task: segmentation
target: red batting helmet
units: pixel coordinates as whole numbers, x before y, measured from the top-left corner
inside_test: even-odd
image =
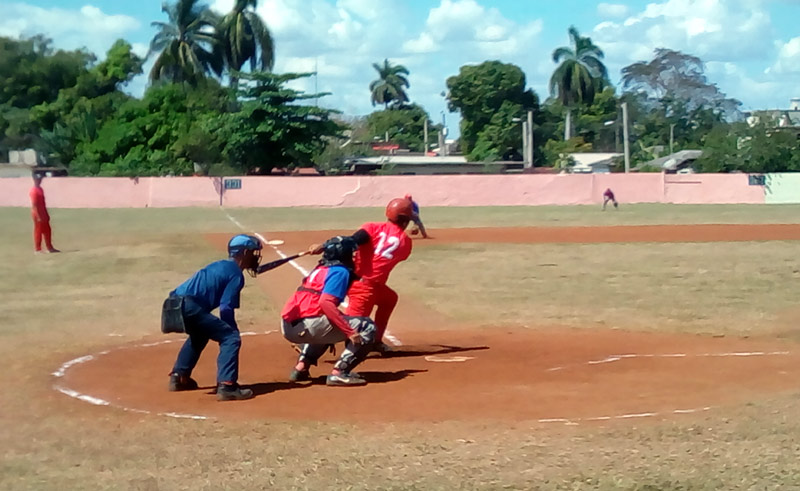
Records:
[[[413,210],[411,202],[407,199],[403,198],[396,198],[389,202],[386,208],[386,216],[391,222],[396,223],[403,217],[407,220],[411,220],[413,216]]]

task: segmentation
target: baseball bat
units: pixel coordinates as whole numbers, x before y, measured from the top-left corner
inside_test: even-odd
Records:
[[[286,263],[303,256],[308,254],[308,251],[304,251],[294,255],[283,258],[276,260],[260,265],[257,270],[257,274],[260,274],[278,267]]]

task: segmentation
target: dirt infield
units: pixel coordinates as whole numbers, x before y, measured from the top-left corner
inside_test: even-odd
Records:
[[[56,371],[56,388],[88,402],[136,411],[186,417],[334,421],[408,421],[489,420],[559,422],[583,422],[651,416],[665,418],[745,402],[763,394],[796,388],[800,367],[800,351],[785,341],[651,334],[609,330],[567,329],[543,325],[533,331],[512,326],[478,330],[460,328],[412,299],[402,298],[389,329],[402,345],[390,357],[371,357],[357,370],[371,383],[361,388],[327,388],[323,381],[333,359],[329,354],[312,373],[316,378],[312,384],[296,385],[285,382],[296,355],[276,330],[278,319],[266,319],[256,332],[244,336],[241,360],[241,383],[251,385],[258,397],[244,402],[217,403],[213,394],[216,346],[210,346],[194,374],[202,390],[185,393],[166,392],[167,375],[182,340],[181,336],[166,336],[68,361]],[[800,225],[695,225],[682,226],[455,229],[433,231],[434,240],[415,239],[415,247],[458,242],[554,243],[800,240]],[[256,280],[278,307],[299,283],[300,270],[287,265]],[[286,241],[276,248],[288,255],[337,233],[333,231],[266,233],[265,238]],[[315,259],[303,257],[296,266],[311,269]],[[217,246],[223,247],[228,236],[208,237]],[[268,246],[264,261],[280,257]],[[440,327],[436,330],[425,329],[431,322]]]

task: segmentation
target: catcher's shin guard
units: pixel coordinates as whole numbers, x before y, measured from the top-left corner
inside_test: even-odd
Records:
[[[328,344],[305,344],[301,346],[299,361],[303,361],[307,366],[311,365],[316,366],[318,360],[325,352],[328,348]]]
[[[341,356],[334,366],[334,368],[344,373],[348,373],[364,360],[372,350],[377,328],[374,322],[369,317],[351,317],[349,320],[350,325],[361,335],[362,343],[357,345],[348,340]]]

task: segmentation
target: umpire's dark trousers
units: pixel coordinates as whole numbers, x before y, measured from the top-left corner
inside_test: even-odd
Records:
[[[239,331],[217,317],[208,312],[189,297],[185,297],[183,308],[185,326],[189,336],[182,347],[179,353],[173,369],[173,373],[189,376],[196,365],[202,352],[210,339],[219,343],[220,350],[217,360],[217,383],[236,383],[238,379],[239,353],[241,345],[241,339]]]

